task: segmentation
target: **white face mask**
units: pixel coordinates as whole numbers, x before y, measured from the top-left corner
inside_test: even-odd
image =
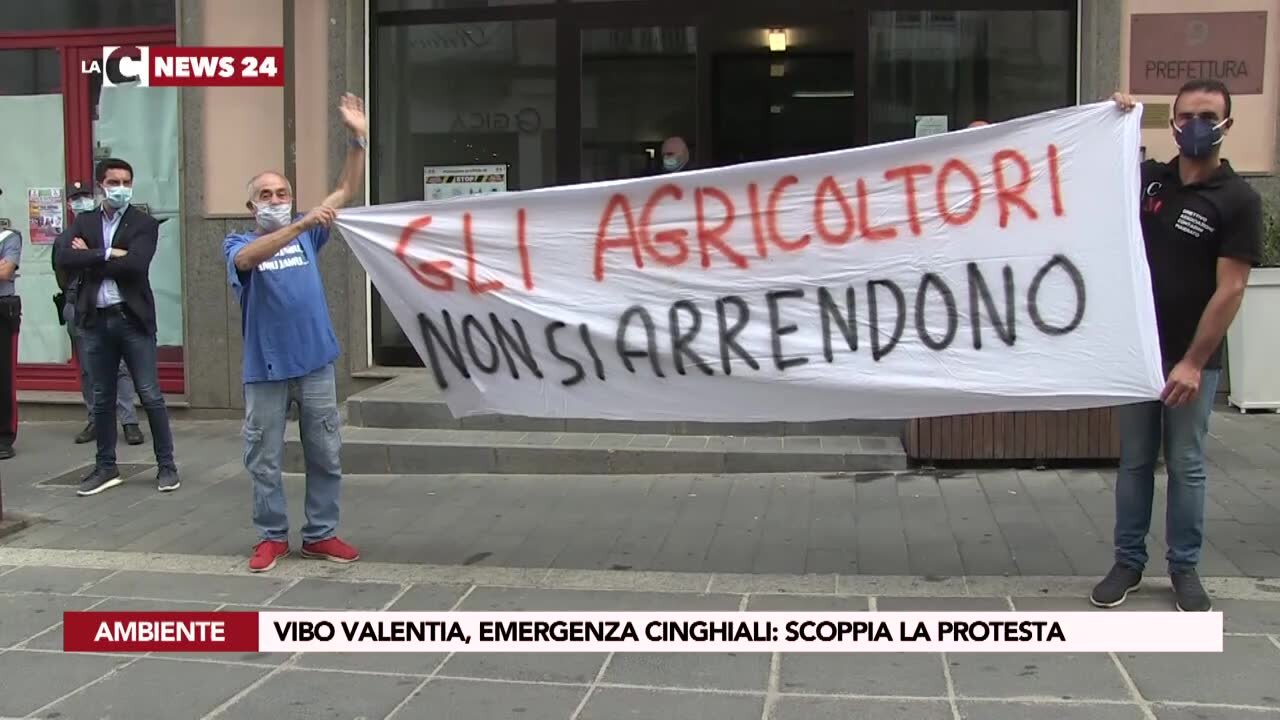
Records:
[[[91,196],[80,196],[70,201],[70,207],[76,214],[80,214],[93,211],[97,204],[96,200]]]
[[[260,227],[267,232],[273,232],[289,224],[292,218],[292,207],[291,203],[274,204],[270,203],[254,203],[256,214],[256,219]]]

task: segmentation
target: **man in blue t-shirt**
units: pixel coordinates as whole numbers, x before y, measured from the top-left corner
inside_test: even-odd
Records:
[[[249,561],[250,572],[265,572],[290,551],[289,528],[281,472],[285,428],[290,403],[297,402],[306,469],[306,522],[302,529],[302,556],[348,563],[360,558],[356,549],[337,537],[341,472],[339,423],[334,364],[340,352],[327,308],[318,255],[329,238],[329,229],[338,209],[347,203],[361,185],[368,124],[360,100],[346,93],[339,104],[339,112],[352,137],[338,187],[318,207],[300,217],[293,212],[293,192],[288,180],[276,172],[264,172],[250,180],[248,207],[258,223],[254,232],[228,235],[223,244],[230,282],[242,307],[243,376],[246,411],[244,430],[246,467],[253,481],[253,521],[260,538]]]

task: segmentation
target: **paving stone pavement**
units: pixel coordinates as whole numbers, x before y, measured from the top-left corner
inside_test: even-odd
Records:
[[[1109,562],[1113,470],[987,471],[930,474],[595,477],[348,477],[345,487],[343,533],[360,546],[366,558],[350,567],[288,559],[266,577],[244,572],[245,554],[253,540],[237,422],[184,422],[175,427],[184,487],[172,495],[155,493],[147,448],[121,448],[121,462],[141,466],[125,485],[95,498],[76,498],[73,485],[49,484],[91,461],[92,447],[70,445],[75,424],[23,424],[17,457],[0,465],[5,507],[31,519],[31,527],[0,540],[0,718],[175,720],[215,718],[560,719],[670,718],[1042,720],[1280,720],[1280,579],[1280,498],[1280,417],[1220,413],[1214,418],[1204,571],[1227,634],[1222,655],[1039,655],[571,654],[564,655],[238,654],[216,656],[63,654],[60,613],[69,610],[340,609],[447,610],[951,610],[1090,611],[1084,595]],[[1154,513],[1152,578],[1121,610],[1171,610],[1167,580],[1160,577],[1162,513]],[[301,508],[302,478],[288,478],[290,507]]]
[[[1218,605],[1226,620],[1222,655],[1046,654],[514,654],[69,654],[61,651],[62,610],[152,610],[361,609],[415,611],[771,611],[1089,610],[1082,596],[1088,578],[956,578],[949,581],[901,576],[840,578],[828,584],[810,576],[708,576],[665,573],[448,567],[362,562],[347,567],[288,558],[266,576],[245,576],[237,556],[46,550],[0,547],[0,718],[172,720],[322,718],[487,720],[511,716],[534,720],[713,718],[779,720],[866,718],[890,720],[1112,720],[1280,720],[1280,591],[1280,586],[1245,578],[1216,581]],[[1119,610],[1169,610],[1167,584],[1153,583]]]
[[[393,562],[535,568],[736,573],[923,575],[1099,575],[1110,567],[1114,469],[1000,470],[926,473],[585,476],[349,476],[345,479],[342,531],[370,559]],[[249,520],[250,496],[237,421],[177,423],[176,442],[184,486],[173,494],[156,493],[149,446],[121,447],[121,462],[137,464],[139,471],[122,486],[92,498],[77,498],[74,484],[52,485],[49,480],[86,471],[94,449],[69,442],[80,427],[65,423],[24,423],[15,458],[0,464],[0,480],[6,509],[32,517],[32,527],[0,541],[11,546],[227,555],[246,553],[255,539]],[[1217,412],[1211,425],[1208,516],[1201,572],[1209,576],[1280,577],[1280,416]],[[1158,488],[1149,547],[1152,573],[1163,574],[1164,492]],[[289,475],[287,495],[296,526],[301,520],[303,478]]]

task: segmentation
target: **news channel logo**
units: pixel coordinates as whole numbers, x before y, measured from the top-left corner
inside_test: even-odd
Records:
[[[81,60],[81,70],[82,74],[97,74],[102,77],[102,87],[115,87],[123,85],[142,87],[150,86],[151,76],[150,48],[146,46],[103,46],[101,60]]]

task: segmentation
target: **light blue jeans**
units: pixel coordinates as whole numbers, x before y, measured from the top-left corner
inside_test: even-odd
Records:
[[[339,411],[337,404],[334,366],[331,364],[306,376],[285,381],[249,383],[244,386],[246,417],[243,430],[245,445],[245,464],[253,483],[253,522],[261,539],[287,540],[289,532],[285,493],[281,474],[284,439],[289,407],[293,402],[298,404],[300,432],[305,462],[305,524],[302,529],[303,543],[314,543],[334,536],[338,527],[341,472],[340,456],[341,446]]]
[[[1163,443],[1168,478],[1166,517],[1166,559],[1170,573],[1193,570],[1199,562],[1203,537],[1206,482],[1204,443],[1221,370],[1203,370],[1198,395],[1192,402],[1177,408],[1170,408],[1157,401],[1123,406],[1116,410],[1122,448],[1116,488],[1115,561],[1140,572],[1144,569],[1148,559],[1145,541],[1150,525],[1154,493],[1154,466]]]

